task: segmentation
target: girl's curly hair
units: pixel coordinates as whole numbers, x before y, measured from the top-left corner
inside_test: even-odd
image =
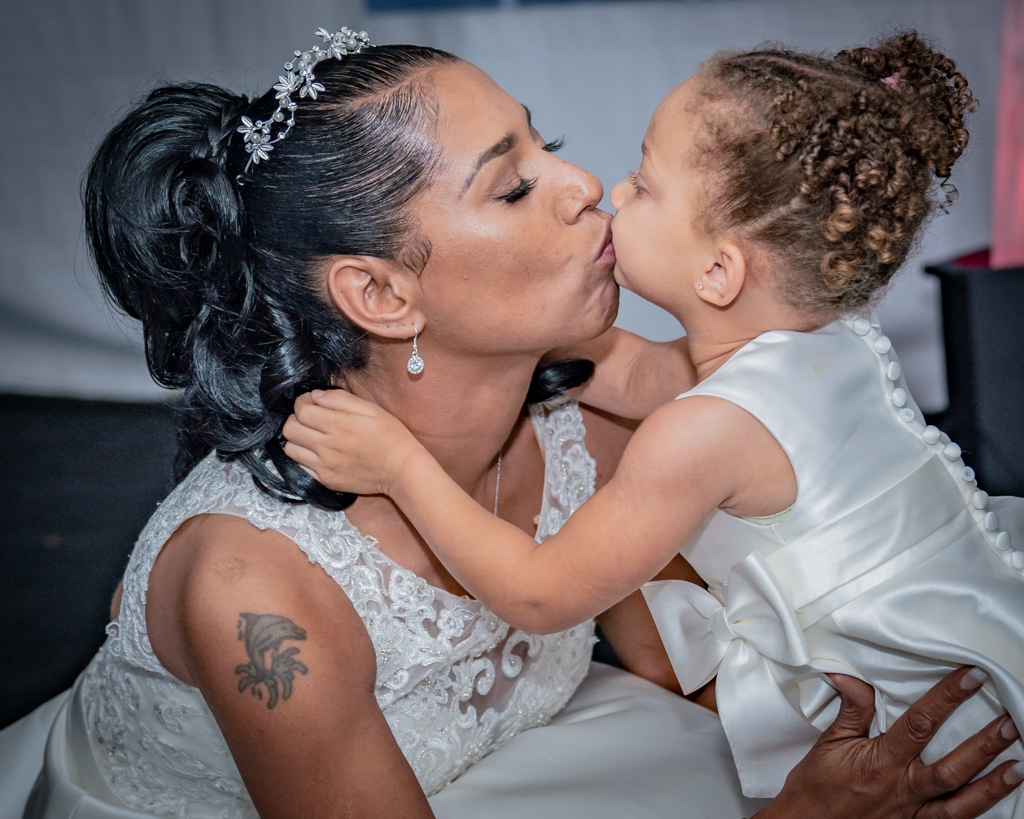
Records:
[[[753,246],[775,275],[788,304],[824,319],[864,307],[902,265],[924,220],[937,206],[945,212],[957,194],[948,177],[969,141],[964,114],[977,108],[966,80],[951,59],[933,49],[912,30],[867,47],[843,51],[831,58],[771,48],[745,53],[719,53],[699,70],[699,101],[706,132],[697,147],[701,165],[714,176],[702,214],[703,228],[711,235],[734,231]],[[933,176],[939,180],[940,197],[932,187]]]

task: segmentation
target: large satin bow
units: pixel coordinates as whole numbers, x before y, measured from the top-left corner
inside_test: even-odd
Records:
[[[655,581],[645,584],[642,590],[684,692],[691,693],[707,683],[715,676],[727,655],[733,655],[728,665],[748,666],[758,656],[791,666],[803,665],[811,661],[803,634],[788,596],[761,555],[755,552],[734,566],[724,587],[725,599],[724,604],[699,586],[680,580]]]

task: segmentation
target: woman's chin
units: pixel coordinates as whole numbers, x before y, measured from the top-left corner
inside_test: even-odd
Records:
[[[597,336],[609,329],[614,323],[617,317],[620,301],[620,288],[617,282],[610,280],[610,284],[607,303],[606,303],[602,322],[593,337]]]

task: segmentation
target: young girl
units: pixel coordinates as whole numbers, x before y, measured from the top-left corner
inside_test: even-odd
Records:
[[[775,50],[717,55],[665,99],[650,119],[639,170],[612,191],[617,281],[669,311],[685,326],[697,385],[659,382],[659,365],[685,383],[688,369],[671,356],[686,347],[644,347],[623,333],[607,334],[592,345],[598,373],[581,398],[618,413],[644,415],[668,395],[687,392],[650,413],[634,435],[613,478],[542,546],[470,500],[399,423],[374,405],[337,390],[302,399],[285,429],[288,453],[332,489],[390,494],[456,578],[503,619],[528,631],[553,632],[592,617],[647,581],[679,550],[705,580],[708,590],[676,580],[648,584],[643,588],[684,690],[692,693],[715,679],[717,703],[747,795],[770,797],[836,712],[839,700],[824,674],[838,671],[866,679],[876,690],[875,729],[882,731],[949,669],[970,663],[989,676],[983,694],[943,727],[925,757],[937,758],[984,720],[1000,719],[1003,736],[1013,738],[1024,712],[1024,500],[987,497],[947,436],[923,422],[887,338],[864,311],[900,266],[933,205],[933,177],[940,179],[945,208],[955,192],[946,182],[968,139],[962,117],[974,103],[964,78],[947,59],[909,32],[872,47],[841,52],[832,59]],[[990,815],[1023,817],[1024,801],[1016,795]],[[999,758],[1008,767],[1024,756],[1020,739]]]

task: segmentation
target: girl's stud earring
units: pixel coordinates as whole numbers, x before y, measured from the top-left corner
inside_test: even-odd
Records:
[[[700,292],[701,291],[704,289],[704,285],[703,283],[699,283],[697,288]]]
[[[414,336],[412,353],[407,363],[407,369],[410,374],[417,375],[421,373],[424,369],[424,362],[418,353],[418,346],[417,344],[418,332],[415,324],[414,327]]]

